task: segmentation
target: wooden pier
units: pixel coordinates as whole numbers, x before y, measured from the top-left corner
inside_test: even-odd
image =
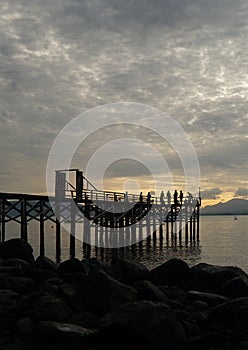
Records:
[[[46,252],[45,231],[45,222],[50,221],[56,228],[56,260],[61,261],[61,226],[64,222],[69,227],[70,241],[70,250],[69,254],[71,258],[75,257],[76,228],[79,223],[82,230],[80,239],[82,243],[82,249],[90,250],[91,245],[98,247],[108,247],[112,245],[122,247],[126,245],[132,245],[142,240],[144,236],[150,239],[171,242],[188,243],[199,242],[200,230],[200,212],[201,200],[200,196],[196,198],[185,196],[182,201],[174,199],[171,203],[166,197],[162,202],[156,196],[150,200],[140,198],[138,194],[129,194],[120,192],[102,191],[97,190],[91,182],[84,177],[83,172],[77,169],[56,171],[55,193],[54,197],[48,196],[13,193],[0,193],[0,219],[1,243],[6,240],[6,225],[10,222],[17,222],[20,227],[20,238],[29,241],[27,226],[33,219],[39,223],[39,255],[44,256]],[[74,184],[70,183],[67,178],[67,173],[73,173],[75,177]],[[75,212],[75,206],[80,214]]]

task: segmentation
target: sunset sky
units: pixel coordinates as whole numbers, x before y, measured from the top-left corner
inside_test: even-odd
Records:
[[[199,160],[201,175],[201,188],[204,206],[237,197],[248,199],[248,39],[248,2],[244,0],[131,0],[124,1],[106,0],[18,0],[8,1],[2,0],[0,15],[0,113],[1,141],[0,164],[0,192],[46,193],[46,166],[50,148],[61,129],[77,115],[95,107],[116,102],[137,102],[157,108],[175,119],[182,127],[193,144]],[[106,173],[106,183],[115,184],[116,179],[131,178],[137,181],[146,175],[138,165],[134,166],[131,161],[114,165]],[[98,137],[93,137],[86,148],[92,151],[97,143],[92,144]],[[83,154],[78,167],[82,169],[88,155]],[[175,184],[181,183],[179,179],[175,169]]]

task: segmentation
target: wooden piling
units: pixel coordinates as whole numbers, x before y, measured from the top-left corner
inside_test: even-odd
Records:
[[[185,242],[187,246],[188,243],[188,202],[186,199],[185,204]]]
[[[61,258],[61,227],[59,218],[56,217],[56,261],[57,263],[60,262]]]
[[[27,218],[26,201],[24,197],[21,201],[21,239],[25,240],[26,241],[28,240],[27,231]]]
[[[1,242],[3,243],[5,240],[5,234],[6,230],[5,223],[5,198],[1,198],[3,199],[0,199],[0,205],[1,221]]]
[[[197,242],[199,242],[200,232],[200,208],[199,201],[197,201],[197,208],[196,206],[197,214]]]
[[[195,210],[194,208],[193,215],[193,242],[195,242],[195,237],[196,239],[195,235],[196,237],[196,215]]]
[[[44,221],[44,205],[43,200],[40,200],[40,215],[39,219],[40,227],[40,237],[39,235],[40,241],[40,256],[45,256],[45,238]]]
[[[71,208],[70,225],[70,259],[76,258],[75,257],[75,242],[76,228],[75,207],[74,209],[75,204],[71,202]]]

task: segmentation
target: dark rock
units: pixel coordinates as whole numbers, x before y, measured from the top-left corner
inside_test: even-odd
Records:
[[[63,274],[79,272],[80,273],[86,273],[85,267],[83,263],[78,259],[76,258],[72,258],[74,259],[67,260],[59,264],[57,268],[57,271],[59,275],[63,275]]]
[[[111,260],[111,273],[112,277],[121,282],[127,284],[131,284],[136,281],[143,280],[149,280],[151,279],[150,272],[145,266],[141,264],[136,262],[131,262],[120,258],[116,258]]]
[[[16,276],[5,273],[0,273],[0,288],[3,289],[11,290],[15,292],[17,292],[21,294],[27,293],[33,291],[36,287],[36,285],[34,281],[28,277]]]
[[[189,281],[190,275],[190,269],[186,262],[182,260],[178,259],[171,259],[157,267],[151,270],[152,281],[158,286],[166,285],[171,286],[173,285],[178,286],[184,289],[187,285]]]
[[[234,350],[248,350],[248,341],[243,341],[241,342],[236,346]]]
[[[28,277],[32,277],[33,273],[33,267],[26,261],[22,259],[15,258],[12,258],[4,260],[3,265],[4,266],[11,268],[16,268],[21,271],[19,275],[25,276]]]
[[[114,308],[124,303],[136,300],[137,296],[136,290],[131,287],[121,283],[111,277],[102,271],[97,271],[90,274],[85,278],[78,281],[74,286],[79,292],[81,296],[83,303],[93,310],[97,311],[101,313],[105,313]]]
[[[228,301],[228,299],[220,295],[215,294],[211,293],[202,292],[196,291],[189,291],[187,294],[187,300],[191,302],[196,301],[202,301],[207,303],[210,307],[215,306],[219,304],[221,304],[227,301]]]
[[[63,280],[56,277],[52,277],[54,278],[49,278],[41,283],[40,285],[39,283],[39,289],[45,291],[49,294],[56,297],[59,297],[58,287],[64,284],[65,283]]]
[[[138,281],[133,284],[133,288],[135,288],[136,289],[138,293],[137,298],[140,300],[145,300],[156,301],[164,303],[168,303],[168,299],[164,293],[157,287],[149,281],[143,280],[140,281]]]
[[[52,279],[48,279],[43,282],[38,286],[39,290],[47,292],[48,294],[55,297],[59,297],[58,288],[58,286],[49,282],[49,280],[53,280]]]
[[[75,283],[79,280],[80,280],[86,277],[86,274],[81,272],[70,272],[72,273],[67,273],[59,274],[59,278],[60,276],[64,281],[65,282],[66,282],[73,285]]]
[[[208,309],[208,304],[205,302],[198,300],[196,300],[191,303],[191,307],[198,312],[203,311],[209,310]]]
[[[30,317],[26,317],[18,321],[17,326],[19,334],[20,332],[23,335],[28,336],[34,333],[35,327],[35,326],[32,319]]]
[[[112,275],[112,272],[110,264],[106,264],[102,263],[97,259],[93,257],[93,258],[81,260],[84,265],[87,272],[87,273],[91,273],[92,272],[101,270],[105,272],[110,275]]]
[[[231,279],[223,283],[220,288],[222,294],[223,294],[229,297],[234,298],[243,297],[247,296],[248,298],[248,280],[247,278],[243,276],[239,276]]]
[[[176,316],[168,306],[162,303],[157,303],[149,301],[140,301],[136,302],[125,304],[113,310],[102,318],[100,322],[99,333],[101,340],[104,343],[111,339],[111,343],[109,343],[110,349],[116,349],[116,344],[118,344],[118,349],[127,349],[132,344],[138,344],[140,348],[153,349],[181,350],[186,348],[187,341],[184,329]]]
[[[21,303],[19,294],[14,292],[10,290],[0,290],[0,309],[3,311],[9,312],[13,314],[19,314],[20,308],[20,303]]]
[[[0,288],[2,289],[11,290],[12,287],[10,279],[12,276],[11,274],[7,273],[0,273]]]
[[[68,284],[63,284],[58,287],[58,295],[63,296],[67,302],[68,302],[72,309],[78,312],[80,312],[84,311],[84,308],[80,294],[71,286]]]
[[[56,278],[58,277],[57,272],[49,270],[34,268],[33,274],[33,278],[36,283],[39,284],[46,280],[50,278]]]
[[[44,281],[46,283],[48,283],[52,285],[57,286],[57,287],[62,285],[63,283],[64,285],[64,280],[61,279],[57,277],[51,277],[53,278],[49,278]]]
[[[37,339],[39,343],[38,346],[39,348],[58,349],[66,349],[71,348],[75,350],[81,350],[87,343],[91,337],[95,335],[97,331],[93,329],[88,329],[77,325],[54,322],[48,321],[43,321],[38,324],[37,333]],[[51,338],[54,345],[55,343],[57,348],[51,347]]]
[[[230,341],[230,337],[228,333],[222,332],[207,332],[201,336],[191,340],[190,342],[189,349],[192,350],[200,350],[198,349],[205,350],[232,350],[233,348],[231,345]]]
[[[15,315],[9,312],[0,310],[0,334],[1,336],[6,335],[12,335],[16,333],[17,329],[17,319]]]
[[[11,288],[12,291],[22,294],[27,294],[32,292],[36,289],[36,285],[34,281],[31,279],[27,277],[14,276],[10,278]]]
[[[35,302],[39,301],[42,297],[46,296],[50,296],[49,295],[46,291],[41,290],[37,290],[32,293],[22,296],[22,298],[21,298],[24,303],[29,305],[32,306]]]
[[[20,265],[18,266],[0,266],[0,273],[1,275],[5,273],[7,274],[19,276],[23,275],[23,272],[21,267]]]
[[[189,289],[213,293],[217,293],[217,294],[221,293],[221,285],[226,282],[236,277],[242,277],[247,278],[247,274],[244,271],[237,267],[229,266],[219,266],[203,263],[201,263],[196,265],[191,268],[191,278],[190,285]]]
[[[248,340],[247,328],[248,320],[248,297],[243,297],[241,298],[233,299],[226,302],[215,307],[210,310],[208,321],[209,325],[215,330],[226,329],[232,330],[233,334],[233,338],[241,339],[245,336],[247,338],[242,340]]]
[[[30,348],[24,344],[23,343],[19,338],[15,337],[14,338],[12,334],[11,336],[8,336],[0,337],[0,349],[3,350],[29,350]]]
[[[64,303],[61,300],[51,296],[44,296],[39,299],[39,300],[35,302],[31,310],[31,317],[36,321],[50,321],[65,322],[70,319],[72,313],[70,308]]]
[[[12,258],[18,258],[26,261],[32,264],[34,263],[33,249],[29,243],[28,243],[24,240],[18,238],[14,238],[6,241],[0,245],[0,257],[5,259]]]
[[[186,300],[186,292],[182,290],[182,289],[177,286],[159,286],[158,288],[171,300],[175,301],[181,304],[184,304]]]
[[[35,262],[35,267],[39,269],[54,271],[56,271],[57,267],[57,265],[52,260],[47,257],[43,256],[38,256]]]
[[[72,318],[70,319],[70,323],[79,325],[83,327],[90,328],[98,328],[99,324],[99,319],[100,321],[99,315],[89,311],[84,311],[84,312],[73,314]]]

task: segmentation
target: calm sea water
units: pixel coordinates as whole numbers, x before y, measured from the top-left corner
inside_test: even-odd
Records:
[[[201,216],[200,221],[200,242],[198,243],[185,245],[185,242],[175,244],[170,242],[167,244],[164,238],[162,242],[158,238],[154,241],[152,238],[150,242],[145,240],[134,246],[124,248],[118,251],[119,255],[135,261],[138,261],[144,264],[149,268],[155,267],[167,260],[174,257],[180,258],[184,260],[191,266],[201,262],[222,265],[231,265],[238,266],[248,272],[248,216],[238,216],[238,220],[234,220],[234,216]],[[112,249],[98,249],[97,252],[93,246],[90,252],[83,249],[81,241],[76,241],[76,257],[81,258],[91,256],[95,256],[104,262],[109,261],[116,252]],[[46,255],[55,261],[55,226],[52,226],[50,222],[46,222]],[[28,232],[29,242],[33,245],[35,257],[39,255],[39,242],[38,227],[35,222],[31,222],[28,226]],[[62,260],[69,258],[69,236],[65,231],[62,235]],[[7,227],[7,239],[14,237],[18,237],[20,228],[15,224],[10,223]]]

